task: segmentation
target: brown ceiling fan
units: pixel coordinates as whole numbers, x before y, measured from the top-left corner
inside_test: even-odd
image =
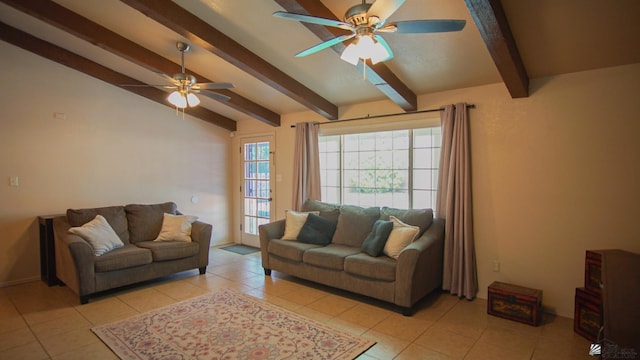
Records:
[[[461,31],[466,24],[466,20],[415,20],[386,23],[387,19],[403,4],[405,0],[377,0],[371,4],[363,0],[361,4],[356,5],[348,9],[344,16],[344,21],[282,11],[273,12],[273,16],[285,19],[298,21],[339,28],[349,31],[352,33],[333,38],[311,47],[298,53],[295,57],[303,57],[317,52],[342,42],[355,38],[342,53],[341,58],[346,61],[356,65],[360,59],[371,59],[373,64],[393,58],[393,53],[387,42],[379,33],[393,33],[406,34],[429,33]]]
[[[199,98],[194,94],[201,94],[219,101],[228,101],[231,97],[211,91],[214,90],[227,89],[235,87],[230,83],[220,82],[198,83],[194,76],[185,72],[184,54],[190,50],[190,45],[183,42],[177,42],[176,47],[181,53],[181,73],[174,74],[173,76],[158,72],[158,74],[170,81],[173,85],[121,85],[124,86],[133,86],[152,87],[175,90],[168,97],[169,102],[178,108],[183,108],[197,106],[200,102]]]

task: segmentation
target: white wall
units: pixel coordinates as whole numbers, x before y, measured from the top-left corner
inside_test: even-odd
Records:
[[[67,208],[76,208],[174,201],[182,212],[198,216],[201,220],[213,224],[212,244],[231,242],[229,210],[231,206],[229,162],[230,132],[196,118],[177,116],[174,110],[35,55],[0,41],[0,76],[4,84],[0,89],[1,114],[0,119],[0,253],[0,287],[39,277],[38,215],[64,213]],[[9,186],[9,179],[18,175],[21,184],[17,187]],[[65,114],[66,119],[54,119],[55,112]],[[191,196],[198,196],[199,203],[191,203]]]
[[[640,213],[640,120],[637,100],[640,93],[640,64],[636,64],[532,80],[530,97],[512,100],[503,84],[498,84],[423,95],[419,96],[419,109],[436,108],[449,103],[464,102],[476,104],[476,109],[470,109],[472,162],[472,183],[476,249],[480,290],[479,297],[486,298],[488,284],[497,280],[543,289],[543,303],[548,311],[572,318],[575,287],[583,286],[584,254],[587,249],[619,248],[640,253],[640,228],[636,219]],[[293,134],[290,124],[303,121],[323,121],[315,113],[307,112],[283,116],[282,127],[272,130],[252,119],[238,123],[238,136],[274,130],[276,136],[276,172],[283,178],[276,186],[277,218],[283,218],[284,210],[291,207],[291,194]],[[386,100],[340,108],[341,118],[399,112],[398,108]],[[492,272],[494,259],[501,263],[501,272]]]

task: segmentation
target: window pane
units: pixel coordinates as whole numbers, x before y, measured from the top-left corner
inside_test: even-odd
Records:
[[[257,193],[257,185],[255,180],[245,180],[245,197],[256,197]]]
[[[269,198],[269,181],[257,181],[258,188],[257,191],[257,197],[264,198]]]
[[[347,169],[358,169],[359,167],[359,153],[357,152],[349,152],[344,154],[344,168]]]
[[[394,158],[394,152],[392,151],[378,151],[380,152],[376,152],[376,159],[375,157],[376,164],[375,168],[378,169],[392,169],[394,164],[393,160]]]
[[[245,199],[245,203],[244,210],[245,215],[249,215],[254,216],[257,214],[257,204],[256,199]]]
[[[244,175],[246,179],[255,179],[257,176],[257,167],[256,163],[251,162],[247,162],[246,164],[245,162],[245,175]]]
[[[434,207],[431,203],[437,182],[437,169],[440,153],[440,128],[426,128],[422,129],[391,131],[321,137],[321,176],[322,200],[328,202],[365,206],[391,206],[400,208],[421,207]]]
[[[257,216],[269,219],[270,217],[270,201],[268,200],[257,200]]]
[[[358,142],[358,140],[359,142],[357,133],[356,135],[344,135],[344,147],[343,151],[345,152],[358,151],[359,149]]]
[[[257,222],[255,217],[245,216],[244,232],[248,233],[249,234],[257,235]]]
[[[257,163],[257,178],[262,179],[269,179],[270,174],[269,171],[269,162],[267,161],[262,161]]]
[[[269,158],[269,143],[267,142],[262,142],[257,144],[257,160],[268,160]]]
[[[250,144],[245,144],[244,148],[245,160],[256,160],[256,144],[254,143],[248,143]]]

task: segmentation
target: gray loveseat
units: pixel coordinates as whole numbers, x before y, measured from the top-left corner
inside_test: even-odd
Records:
[[[319,216],[336,223],[336,229],[330,244],[325,246],[281,239],[285,231],[285,219],[279,220],[259,227],[262,264],[266,275],[271,275],[271,269],[308,280],[389,302],[401,307],[404,315],[411,315],[415,304],[430,292],[441,287],[443,261],[444,219],[433,219],[433,213],[430,209],[412,210],[404,210],[385,207],[364,208],[345,205],[341,206],[310,200],[303,205],[303,211],[319,211]],[[394,216],[406,224],[420,226],[420,236],[401,251],[397,259],[384,255],[373,257],[361,251],[362,243],[371,231],[375,221],[379,219],[388,220],[390,216]]]
[[[212,231],[212,225],[197,221],[192,224],[191,235],[192,242],[172,241],[153,241],[161,231],[164,213],[179,215],[176,204],[172,202],[162,204],[114,206],[79,210],[69,209],[66,216],[55,217],[53,221],[55,242],[56,274],[61,281],[78,295],[82,304],[86,304],[91,294],[187,270],[198,268],[201,274],[205,273],[208,264],[210,240]],[[93,219],[98,215],[102,215],[125,245],[98,256],[94,255],[91,245],[81,237],[67,232],[72,227],[79,227]]]

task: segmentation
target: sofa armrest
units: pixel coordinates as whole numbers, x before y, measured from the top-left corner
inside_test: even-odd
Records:
[[[401,306],[409,308],[414,305],[417,301],[435,289],[441,286],[442,280],[443,255],[444,243],[444,219],[435,219],[431,225],[420,238],[415,241],[405,248],[400,254],[397,261],[396,272],[396,287],[395,291],[396,295],[395,304]]]
[[[60,216],[53,219],[56,266],[56,276],[66,285],[79,295],[82,296],[95,292],[95,258],[92,247],[83,239],[79,236],[67,232],[70,226],[65,216]]]
[[[209,260],[209,254],[212,231],[212,225],[199,221],[197,221],[192,224],[191,238],[193,242],[197,242],[200,248],[199,252],[198,267],[201,268],[208,266]]]
[[[259,226],[259,235],[261,252],[262,264],[263,268],[266,270],[270,269],[269,265],[269,261],[268,250],[269,241],[273,239],[280,239],[284,235],[285,225],[285,219],[281,219],[270,223]]]

